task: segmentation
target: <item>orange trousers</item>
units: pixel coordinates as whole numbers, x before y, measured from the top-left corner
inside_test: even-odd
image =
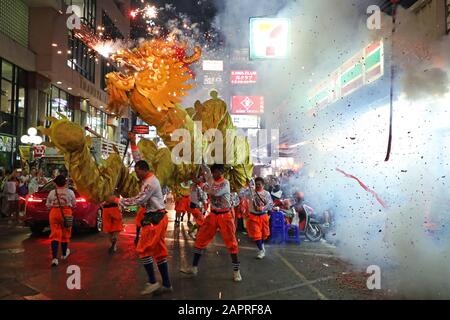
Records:
[[[214,238],[216,234],[217,230],[219,230],[224,241],[226,247],[231,254],[238,254],[238,244],[235,233],[235,225],[233,217],[230,211],[229,213],[219,214],[210,213],[204,220],[203,224],[199,230],[196,239],[195,244],[195,248],[202,250],[205,249]]]
[[[177,214],[183,213],[184,212],[188,212],[188,211],[190,208],[190,202],[191,204],[190,196],[184,196],[176,200],[175,206],[175,210]]]
[[[249,218],[247,222],[247,230],[249,237],[255,241],[263,240],[267,240],[270,235],[269,218],[268,214],[267,214],[260,216],[249,213]]]
[[[121,232],[123,229],[122,219],[122,215],[119,208],[118,207],[114,207],[112,208],[103,208],[103,232],[108,233],[117,232]]]
[[[202,213],[199,208],[189,208],[188,213],[192,214],[196,223],[200,226],[202,226],[204,222],[204,217]]]
[[[150,225],[142,227],[141,232],[140,239],[136,248],[139,258],[153,257],[156,262],[160,262],[167,258],[168,254],[167,248],[165,242],[165,237],[168,225],[169,220],[166,214],[165,217],[160,221],[158,225]]]
[[[51,232],[49,238],[52,241],[56,241],[65,243],[69,243],[70,241],[72,228],[64,228],[63,225],[64,221],[61,214],[61,210],[58,206],[58,208],[52,208],[49,215],[49,220]],[[72,216],[72,209],[68,208],[62,208],[64,216]]]
[[[146,209],[142,207],[141,206],[137,214],[135,221],[137,227],[141,227],[141,222],[144,217],[145,213],[146,213]]]

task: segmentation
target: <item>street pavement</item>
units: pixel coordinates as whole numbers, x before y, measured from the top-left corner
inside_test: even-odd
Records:
[[[47,232],[40,236],[33,236],[27,227],[9,225],[5,220],[0,221],[0,299],[37,300],[57,299],[108,300],[124,299],[129,300],[155,299],[196,300],[277,300],[358,299],[392,299],[390,294],[381,290],[369,290],[366,285],[367,277],[365,271],[352,266],[339,258],[334,247],[325,243],[310,243],[303,240],[301,244],[266,245],[267,254],[265,260],[256,260],[256,247],[245,234],[238,233],[240,249],[239,256],[241,263],[242,283],[232,282],[232,267],[230,257],[219,234],[211,244],[200,262],[199,273],[197,277],[192,278],[179,272],[180,267],[190,265],[192,260],[194,241],[188,236],[186,222],[178,227],[174,226],[174,212],[170,212],[170,221],[166,241],[169,251],[169,266],[174,292],[160,296],[141,296],[140,292],[146,283],[146,273],[137,258],[134,248],[135,226],[133,217],[124,218],[125,227],[120,236],[117,253],[108,255],[109,241],[106,234],[83,231],[75,232],[70,245],[71,253],[69,259],[55,268],[51,268],[50,243]],[[69,290],[66,283],[69,276],[66,269],[71,265],[79,266],[81,271],[81,290]],[[155,265],[156,276],[160,279],[159,274]]]

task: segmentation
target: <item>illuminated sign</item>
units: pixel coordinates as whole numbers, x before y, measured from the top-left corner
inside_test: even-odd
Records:
[[[232,96],[232,113],[237,114],[260,114],[264,113],[264,96]]]
[[[231,60],[235,62],[248,62],[249,58],[249,48],[242,48],[240,49],[235,49],[232,51],[232,55]]]
[[[250,18],[250,59],[279,59],[286,58],[288,54],[289,34],[289,30],[290,20],[283,18]]]
[[[204,85],[210,85],[221,84],[223,80],[222,81],[222,76],[219,75],[219,76],[204,75],[204,82],[203,80]]]
[[[203,63],[203,71],[223,71],[224,66],[223,61],[224,60],[204,60]]]
[[[34,154],[33,154],[35,158],[39,158],[43,157],[45,153],[46,147],[42,145],[38,145],[34,146]]]
[[[328,105],[333,103],[341,98],[349,95],[364,86],[372,83],[380,78],[384,75],[384,48],[383,41],[381,40],[372,43],[368,46],[356,54],[345,63],[338,69],[331,73],[329,77],[317,85],[310,91],[308,96],[311,107],[318,110],[322,109]]]
[[[381,78],[384,74],[384,49],[382,41],[378,41],[373,43],[364,49],[365,59],[364,68],[365,66],[365,84],[369,84]]]
[[[255,115],[231,115],[233,123],[237,128],[259,128],[259,117]]]
[[[134,132],[132,133],[139,134],[149,134],[149,126],[143,125],[136,125],[137,126],[134,126],[132,131]]]
[[[364,62],[362,53],[360,52],[349,60],[343,65],[341,67],[341,84],[340,82],[341,90],[341,94],[343,97],[355,91],[364,85],[364,80],[363,75],[364,71],[363,64]]]
[[[244,70],[246,71],[231,71],[231,83],[234,84],[255,84],[257,81],[257,72],[255,71],[250,71]]]

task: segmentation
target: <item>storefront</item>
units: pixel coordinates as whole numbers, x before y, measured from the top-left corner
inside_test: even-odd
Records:
[[[8,135],[0,134],[0,169],[6,170],[5,169],[11,168],[11,162],[15,153],[16,153],[16,137]]]
[[[52,86],[50,96],[48,108],[48,115],[56,118],[60,118],[60,114],[66,116],[69,120],[73,120],[73,115],[74,115],[73,111],[69,106],[69,102],[71,98],[70,94],[66,91],[62,90],[55,86]]]
[[[25,133],[26,102],[26,72],[13,64],[5,60],[0,58],[0,77],[1,81],[0,86],[0,159],[0,167],[7,168],[11,168],[17,164],[17,147],[18,137]]]
[[[96,108],[92,106],[88,106],[86,117],[86,126],[103,138],[108,140],[107,115],[107,114]]]

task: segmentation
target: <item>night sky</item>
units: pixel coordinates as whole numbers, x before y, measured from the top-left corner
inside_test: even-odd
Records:
[[[218,10],[212,0],[154,0],[145,2],[149,4],[154,5],[158,8],[165,6],[167,4],[172,4],[177,8],[176,12],[183,13],[189,17],[193,23],[200,23],[199,29],[203,32],[212,31],[212,26],[211,24]],[[132,38],[147,37],[146,26],[147,28],[145,21],[139,17],[132,21]],[[155,21],[157,25],[164,25],[167,20],[176,18],[170,12],[160,11],[158,17]],[[131,8],[141,8],[146,5],[141,4],[140,0],[132,0]]]

